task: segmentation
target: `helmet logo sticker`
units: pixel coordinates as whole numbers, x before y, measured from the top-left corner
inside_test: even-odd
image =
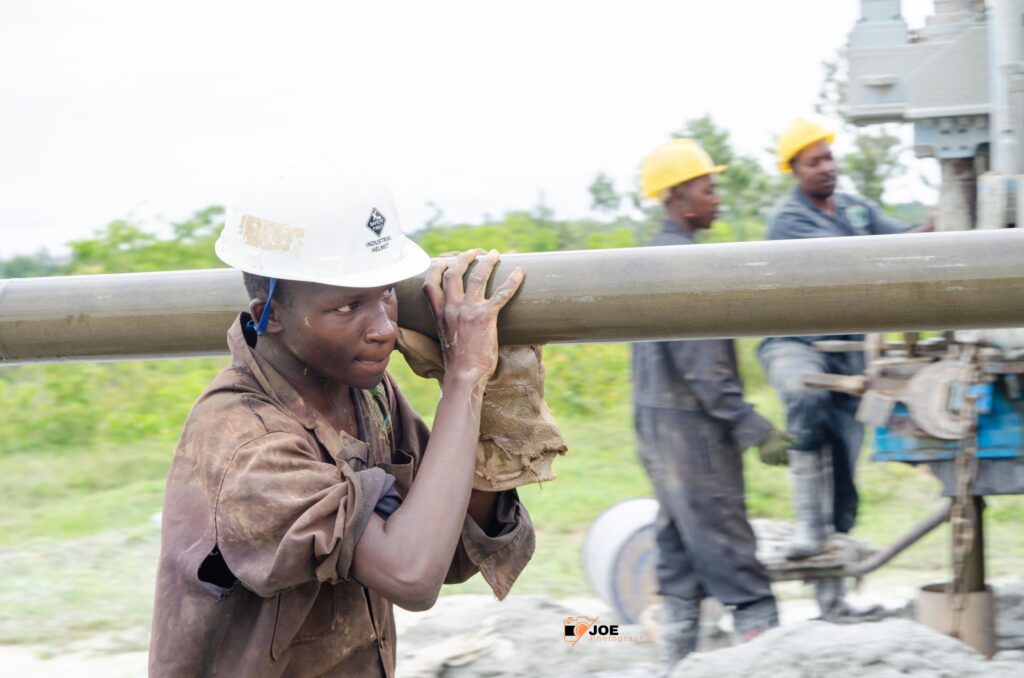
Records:
[[[268,252],[279,252],[296,257],[301,256],[305,232],[303,228],[291,226],[246,214],[242,216],[239,225],[239,230],[242,242],[247,245]]]
[[[383,229],[386,221],[384,216],[374,207],[371,211],[369,218],[366,225],[369,229],[373,231],[375,235],[379,236]]]

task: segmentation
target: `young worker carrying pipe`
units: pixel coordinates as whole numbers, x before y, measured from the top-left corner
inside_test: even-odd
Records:
[[[762,455],[783,455],[790,441],[743,400],[743,387],[738,374],[734,341],[727,339],[635,343],[633,347],[633,376],[636,430],[639,454],[660,503],[656,535],[658,592],[662,599],[660,631],[667,660],[672,665],[697,647],[701,599],[711,595],[734,610],[735,629],[746,640],[778,624],[777,610],[767,571],[755,557],[756,542],[745,511],[742,453],[749,446],[759,446]],[[696,231],[711,227],[720,203],[714,176],[726,168],[714,165],[707,153],[691,139],[678,139],[658,147],[645,159],[642,169],[643,195],[662,201],[666,216],[652,246],[693,244]]]
[[[826,537],[825,496],[831,496],[831,524],[837,532],[849,532],[856,522],[858,497],[854,479],[855,464],[863,442],[863,427],[854,417],[860,400],[854,396],[805,386],[801,378],[806,373],[861,374],[865,368],[863,352],[822,352],[813,343],[824,340],[864,341],[863,334],[767,338],[759,348],[759,358],[769,379],[787,408],[787,431],[796,439],[787,456],[798,531],[788,546],[786,556],[794,561],[822,554]],[[798,118],[780,135],[777,152],[779,171],[793,174],[798,186],[778,204],[768,226],[768,240],[891,234],[934,230],[933,222],[912,229],[884,215],[875,204],[863,198],[836,191],[838,167],[832,152],[833,133],[811,121]],[[815,580],[816,591],[822,617],[832,617],[853,611],[844,604],[842,580]],[[831,460],[831,484],[825,474],[825,454]]]
[[[396,642],[392,603],[413,611],[431,608],[443,583],[460,582],[479,571],[499,598],[504,598],[533,553],[535,531],[514,490],[491,492],[474,489],[483,392],[498,362],[496,318],[525,278],[518,267],[487,298],[484,292],[499,253],[469,252],[437,260],[426,272],[424,292],[436,318],[446,370],[432,432],[413,411],[386,370],[397,335],[395,283],[429,268],[428,255],[403,235],[389,192],[343,173],[320,153],[291,153],[264,167],[227,212],[227,223],[215,249],[223,262],[242,270],[251,301],[227,332],[232,361],[198,399],[185,425],[167,481],[150,659],[150,676],[393,676]]]

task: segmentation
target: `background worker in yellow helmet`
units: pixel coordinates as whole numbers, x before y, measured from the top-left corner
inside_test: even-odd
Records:
[[[747,447],[760,446],[762,454],[784,454],[789,445],[788,435],[776,430],[744,400],[732,339],[637,343],[633,347],[633,381],[638,451],[660,503],[656,538],[658,557],[656,570],[663,615],[659,628],[669,664],[673,664],[697,647],[701,599],[711,595],[734,609],[735,629],[745,640],[778,624],[776,604],[770,588],[769,575],[755,556],[755,538],[746,516],[742,454]],[[695,232],[712,226],[720,203],[714,176],[726,168],[714,165],[707,153],[691,139],[678,139],[656,148],[643,162],[642,187],[645,197],[661,200],[666,214],[660,231],[652,242],[652,246],[693,244]]]
[[[787,408],[787,431],[796,439],[788,456],[797,532],[785,555],[794,561],[823,553],[827,529],[826,511],[831,514],[831,529],[844,533],[852,530],[857,516],[858,495],[854,480],[855,465],[863,440],[863,426],[854,419],[859,399],[848,395],[810,388],[803,384],[801,376],[806,373],[861,374],[865,368],[863,352],[821,352],[813,343],[824,340],[863,340],[862,334],[768,338],[761,344],[758,354],[765,372]],[[831,148],[833,133],[812,121],[797,118],[780,136],[778,147],[779,171],[793,174],[798,186],[780,202],[769,222],[768,239],[786,239],[890,234],[933,230],[932,223],[914,229],[884,215],[874,203],[863,198],[835,191],[839,170]],[[850,611],[843,603],[842,580],[817,580],[816,592],[823,617],[834,617]],[[831,482],[824,472],[831,461]]]

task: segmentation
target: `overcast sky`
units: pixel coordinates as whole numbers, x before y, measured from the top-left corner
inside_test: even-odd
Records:
[[[406,229],[419,227],[434,211],[426,203],[435,202],[449,220],[473,220],[535,205],[540,195],[562,217],[583,216],[589,209],[587,187],[599,169],[611,174],[621,190],[632,184],[641,157],[689,119],[707,113],[731,132],[740,152],[759,153],[793,116],[811,113],[821,79],[820,61],[833,57],[860,15],[858,0],[637,0],[614,2],[591,0],[304,2],[181,0],[175,2],[34,0],[0,5],[0,258],[45,247],[55,250],[119,217],[176,219],[224,199],[233,170],[258,148],[290,141],[321,145],[369,156],[391,182]],[[929,0],[904,0],[904,13],[912,27],[921,24],[933,5]],[[895,197],[929,199],[928,191],[910,179],[895,187]]]

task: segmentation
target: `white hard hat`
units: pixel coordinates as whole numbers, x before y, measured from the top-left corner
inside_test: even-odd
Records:
[[[246,272],[272,278],[306,281],[335,286],[363,288],[380,286],[400,281],[423,272],[429,266],[429,256],[403,234],[391,194],[382,183],[366,176],[343,170],[323,152],[295,149],[273,152],[259,160],[227,206],[225,226],[215,246],[216,255],[228,265]]]

